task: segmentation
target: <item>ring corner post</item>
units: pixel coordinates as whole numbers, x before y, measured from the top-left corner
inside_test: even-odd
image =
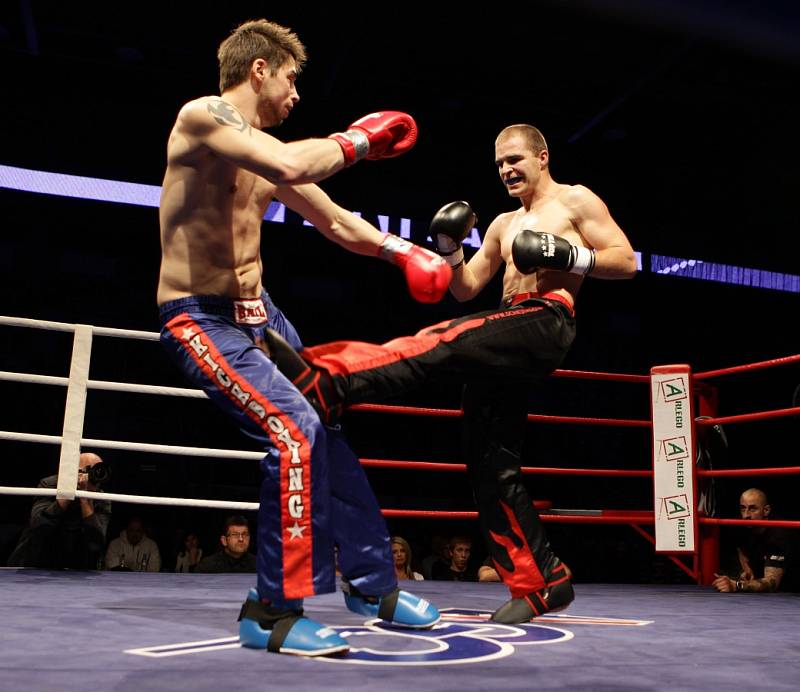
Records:
[[[75,325],[74,336],[66,401],[60,454],[56,498],[73,500],[76,496],[81,443],[85,413],[88,378],[92,344],[93,328],[89,325]]]
[[[695,457],[691,367],[687,364],[652,366],[651,371],[652,452],[655,531],[655,551],[659,553],[693,558],[695,566],[689,574],[697,580],[697,515],[695,489],[696,474],[694,469]]]
[[[700,523],[698,530],[698,551],[697,555],[698,565],[697,571],[699,585],[711,585],[715,578],[715,573],[719,573],[720,563],[720,528],[719,524]],[[706,419],[718,417],[718,388],[705,381],[693,380],[693,389],[697,403],[697,414],[692,421],[695,427],[695,439],[701,439],[698,423],[698,418]],[[714,493],[713,477],[710,482],[706,479],[710,486],[705,489],[710,493]],[[697,486],[704,493],[704,485],[702,480],[698,480]],[[697,514],[699,523],[701,509],[698,495]],[[695,474],[699,471],[697,459],[695,465]]]

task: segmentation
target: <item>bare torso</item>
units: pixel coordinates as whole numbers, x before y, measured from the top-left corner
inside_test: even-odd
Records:
[[[500,252],[505,264],[505,270],[503,278],[503,301],[520,293],[531,292],[545,293],[555,292],[565,297],[573,306],[584,276],[560,271],[541,269],[529,275],[523,275],[515,267],[512,258],[512,243],[517,234],[524,229],[557,235],[566,239],[573,245],[591,247],[578,230],[575,211],[580,202],[581,191],[579,187],[557,184],[556,194],[538,202],[528,211],[523,207],[515,211],[500,215],[497,220],[497,241],[500,245]]]
[[[159,304],[190,295],[221,295],[235,297],[257,297],[261,291],[260,229],[263,217],[276,189],[274,184],[219,157],[196,139],[187,134],[179,116],[169,139],[167,153],[168,162],[161,195],[160,218],[162,257],[157,298]]]

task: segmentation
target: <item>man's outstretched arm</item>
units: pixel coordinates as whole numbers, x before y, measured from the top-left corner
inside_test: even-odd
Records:
[[[438,302],[446,292],[452,273],[449,267],[438,255],[391,234],[383,234],[371,224],[334,203],[327,194],[315,185],[279,186],[275,196],[314,225],[325,237],[353,252],[364,255],[378,256],[398,266],[404,273],[411,295],[418,301],[428,303]]]
[[[251,126],[237,108],[221,98],[207,98],[190,102],[181,109],[171,137],[194,138],[219,156],[276,184],[289,184],[319,181],[363,158],[376,159],[397,156],[411,148],[416,140],[417,130],[413,119],[406,114],[393,112],[371,114],[355,122],[344,133],[336,133],[325,139],[311,139],[285,143]]]

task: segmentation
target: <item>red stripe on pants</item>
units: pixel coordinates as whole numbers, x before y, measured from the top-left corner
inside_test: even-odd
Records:
[[[541,307],[533,307],[507,311],[493,315],[465,320],[453,326],[447,326],[458,320],[450,320],[425,328],[413,336],[397,338],[381,345],[354,341],[338,341],[307,348],[303,350],[303,357],[319,366],[323,367],[332,375],[347,375],[377,368],[419,356],[432,350],[442,343],[452,342],[464,333],[483,327],[488,321],[511,317],[517,318],[528,313],[540,311]]]
[[[286,599],[300,598],[313,593],[311,505],[311,443],[290,417],[279,409],[231,366],[215,346],[212,339],[185,313],[169,321],[166,326],[177,341],[182,344],[198,369],[234,404],[264,431],[279,453],[280,469],[281,541],[283,554],[284,594]],[[292,538],[285,540],[292,528]]]
[[[506,549],[514,567],[512,572],[507,571],[495,561],[495,567],[514,598],[521,597],[544,588],[545,580],[536,562],[519,523],[511,509],[504,502],[498,501],[507,517],[512,532],[522,545],[518,548],[512,539],[489,531],[491,538]]]

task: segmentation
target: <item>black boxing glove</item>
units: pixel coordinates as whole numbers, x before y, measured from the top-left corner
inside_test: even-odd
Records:
[[[431,222],[429,232],[436,245],[438,252],[453,269],[462,265],[464,261],[462,242],[471,231],[477,222],[477,217],[467,202],[457,201],[445,205],[436,213]]]
[[[579,246],[574,246],[562,237],[549,233],[535,232],[527,229],[519,232],[512,243],[512,258],[517,269],[523,274],[531,274],[539,268],[555,269],[578,274],[589,274],[595,266],[595,250]]]

